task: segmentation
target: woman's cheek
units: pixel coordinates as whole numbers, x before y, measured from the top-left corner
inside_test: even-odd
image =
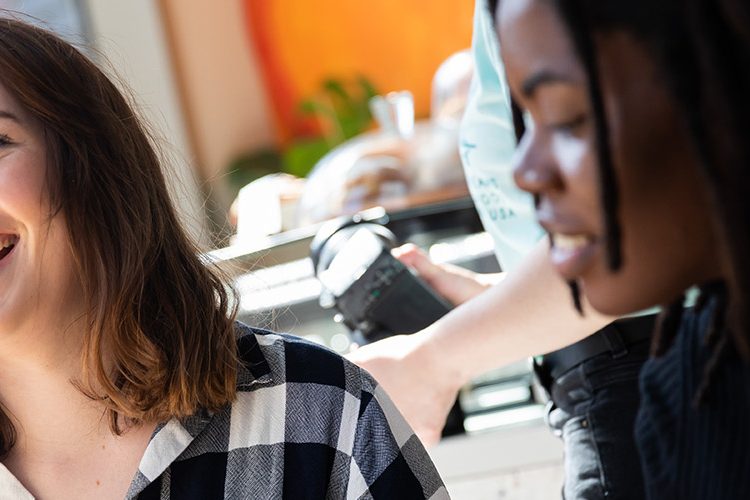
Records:
[[[591,153],[592,149],[588,140],[584,138],[565,134],[559,134],[553,138],[551,146],[553,154],[559,164],[561,173],[569,187],[580,188],[584,187],[595,195],[598,188],[596,181],[596,172],[594,159]]]

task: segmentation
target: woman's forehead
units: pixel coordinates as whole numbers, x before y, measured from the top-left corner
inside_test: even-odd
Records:
[[[496,14],[496,28],[506,69],[511,73],[522,69],[524,73],[550,72],[566,76],[570,80],[584,82],[584,73],[566,29],[551,2],[543,0],[502,0]]]
[[[4,84],[0,81],[0,118],[4,114],[8,114],[20,121],[21,119],[20,114],[21,108],[15,97],[11,95]]]
[[[26,132],[37,135],[43,135],[44,131],[44,127],[39,117],[36,116],[19,101],[8,88],[7,86],[0,82],[0,120],[6,121],[22,128]]]
[[[2,82],[0,82],[0,119],[8,119],[15,122],[20,125],[27,126],[33,126],[34,122],[30,114],[21,104]]]

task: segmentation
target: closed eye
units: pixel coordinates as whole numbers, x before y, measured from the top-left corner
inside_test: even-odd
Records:
[[[572,134],[578,131],[586,124],[588,117],[586,114],[581,114],[570,120],[550,125],[551,128],[558,131]]]

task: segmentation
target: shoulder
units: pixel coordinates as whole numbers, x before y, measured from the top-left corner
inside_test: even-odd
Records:
[[[333,351],[300,338],[249,327],[238,322],[238,342],[242,366],[238,380],[238,395],[231,409],[230,441],[233,447],[253,447],[264,444],[284,443],[284,467],[300,471],[315,472],[308,479],[326,477],[327,485],[320,490],[322,498],[328,492],[368,494],[376,498],[404,498],[403,493],[410,492],[409,498],[441,498],[445,492],[439,477],[424,448],[388,397],[369,374]],[[284,484],[285,493],[293,492],[294,484]],[[315,488],[308,481],[306,488]]]
[[[298,337],[250,327],[237,323],[240,363],[237,385],[237,396],[232,405],[232,419],[248,418],[255,425],[270,425],[277,421],[280,427],[274,431],[277,440],[300,442],[313,442],[336,447],[340,436],[353,431],[372,400],[378,399],[382,391],[372,377],[360,368],[333,351]],[[267,418],[258,418],[259,412],[265,414]]]
[[[289,383],[300,384],[313,384],[323,387],[337,388],[355,394],[364,389],[374,392],[376,384],[364,371],[338,354],[324,347],[293,335],[277,333],[247,326],[237,321],[238,350],[241,364],[238,379],[238,390],[250,389],[253,385],[277,385]]]
[[[168,489],[178,484],[181,491],[189,491],[206,498],[224,497],[229,498],[437,498],[446,498],[447,494],[434,467],[422,446],[388,398],[367,373],[332,351],[296,337],[253,328],[237,323],[236,328],[239,357],[237,393],[233,402],[217,413],[201,411],[181,421],[171,420],[152,439],[133,491],[147,487],[154,491],[164,490],[161,474],[169,467]]]

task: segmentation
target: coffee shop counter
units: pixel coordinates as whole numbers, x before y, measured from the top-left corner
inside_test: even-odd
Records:
[[[438,444],[428,450],[451,495],[454,500],[544,500],[560,498],[563,478],[562,459],[563,449],[561,440],[553,435],[542,420],[543,408],[540,404],[517,409],[516,415],[499,414],[495,415],[485,415],[484,430],[445,438]],[[466,420],[467,428],[471,427],[472,421]]]

